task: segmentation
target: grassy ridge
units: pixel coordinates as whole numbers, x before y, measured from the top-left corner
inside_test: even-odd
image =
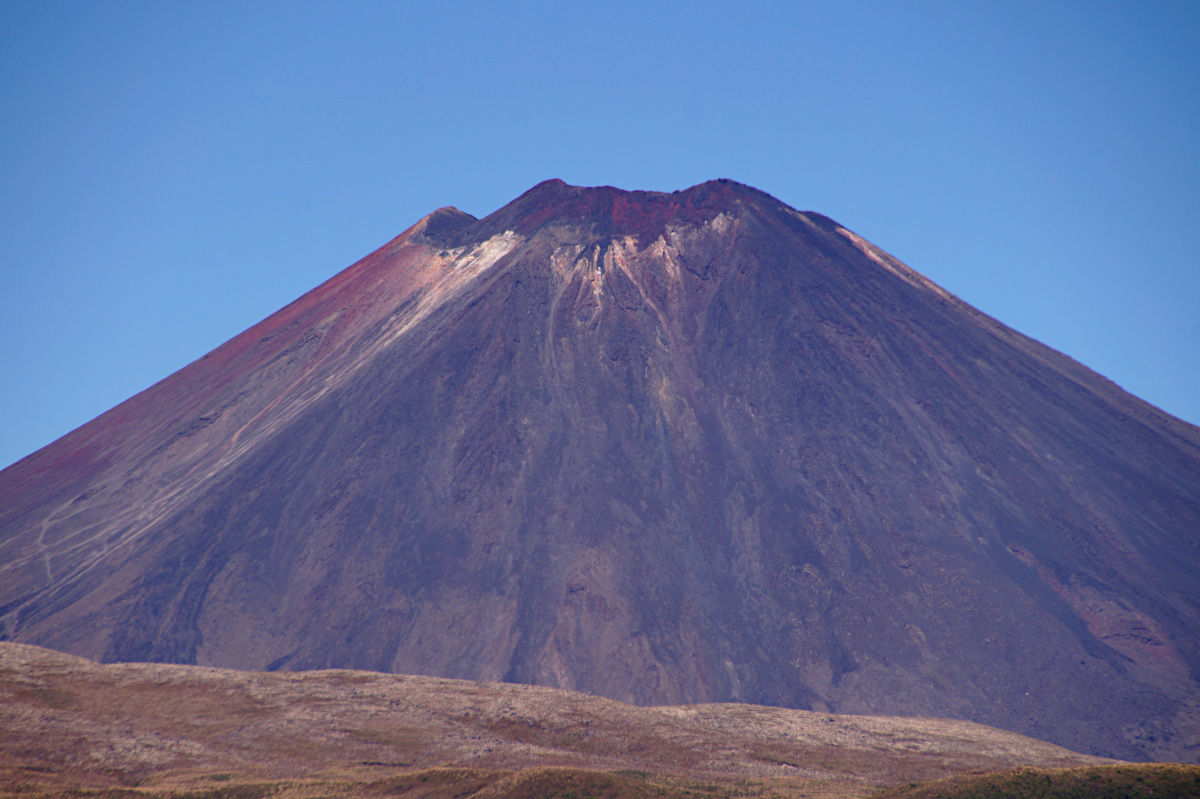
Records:
[[[1148,764],[1129,764],[1066,769],[1047,769],[1025,768],[1007,772],[954,777],[929,783],[891,788],[877,795],[877,799],[1200,799],[1200,766],[1164,763]]]

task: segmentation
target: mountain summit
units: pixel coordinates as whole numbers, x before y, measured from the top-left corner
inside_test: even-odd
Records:
[[[1197,760],[1200,750],[1200,431],[1142,402],[1086,368],[983,315],[839,224],[728,180],[669,194],[575,187],[549,180],[482,220],[451,208],[437,210],[391,242],[213,352],[0,474],[0,631],[3,637],[107,661],[162,661],[254,669],[351,668],[558,686],[644,704],[737,701],[846,713],[942,715],[1004,727],[1078,750],[1126,758]]]

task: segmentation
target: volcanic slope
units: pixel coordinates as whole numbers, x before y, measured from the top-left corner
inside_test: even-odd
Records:
[[[373,254],[195,363],[0,473],[0,608],[4,637],[106,661],[160,661],[267,670],[350,668],[556,686],[642,704],[737,701],[834,712],[956,717],[1012,730],[1084,752],[1130,759],[1198,760],[1200,748],[1200,431],[1140,401],[1084,367],[979,313],[837,223],[726,180],[670,194],[577,187],[549,180],[481,221],[451,208],[435,212]]]

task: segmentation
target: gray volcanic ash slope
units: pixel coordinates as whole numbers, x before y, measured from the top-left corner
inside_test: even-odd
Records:
[[[670,194],[577,188],[550,180],[483,220],[446,208],[204,358],[0,474],[0,609],[5,637],[107,661],[148,660],[256,669],[355,668],[566,687],[638,703],[741,701],[838,712],[948,716],[999,726],[1088,752],[1116,757],[1197,760],[1200,751],[1200,434],[1063,356],[982,315],[836,223],[725,180]]]

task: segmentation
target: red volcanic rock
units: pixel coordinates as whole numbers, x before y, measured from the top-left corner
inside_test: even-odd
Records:
[[[0,611],[4,637],[108,661],[151,660],[259,669],[355,668],[560,686],[640,703],[743,701],[838,712],[948,716],[1008,728],[1082,751],[1128,758],[1196,760],[1200,752],[1200,431],[1136,399],[1080,365],[984,316],[828,218],[796,211],[757,190],[721,180],[671,194],[578,188],[550,180],[483,220],[443,208],[341,274],[186,368],[0,474]]]

